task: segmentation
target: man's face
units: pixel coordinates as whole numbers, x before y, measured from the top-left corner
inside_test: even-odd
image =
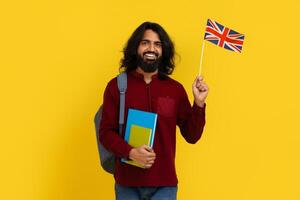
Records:
[[[152,72],[156,71],[160,63],[160,61],[162,53],[162,44],[157,33],[149,29],[145,31],[144,35],[138,47],[138,48],[137,52],[139,57],[138,60],[138,66],[142,68],[145,72]]]

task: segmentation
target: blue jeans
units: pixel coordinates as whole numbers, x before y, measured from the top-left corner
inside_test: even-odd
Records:
[[[115,184],[115,188],[116,200],[176,200],[177,194],[177,186],[169,187],[130,187],[122,186],[118,184]]]

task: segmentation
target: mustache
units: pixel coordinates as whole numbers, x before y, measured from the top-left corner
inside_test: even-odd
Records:
[[[144,54],[150,53],[154,54],[157,58],[159,55],[158,53],[151,51],[146,51],[148,52],[144,52],[143,55],[144,56],[146,55]]]

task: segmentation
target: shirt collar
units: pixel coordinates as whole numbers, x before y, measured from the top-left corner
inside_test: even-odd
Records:
[[[144,80],[144,78],[143,74],[140,73],[135,70],[132,71],[128,73],[130,74],[137,78]],[[151,76],[153,77],[151,77],[152,79],[153,80],[158,78],[158,73],[155,74]]]

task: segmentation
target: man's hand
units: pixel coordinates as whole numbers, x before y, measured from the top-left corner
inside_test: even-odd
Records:
[[[148,146],[147,145],[143,145],[143,146],[131,149],[131,150],[129,153],[129,158],[134,161],[143,166],[146,168],[150,168],[154,163],[155,157],[156,159],[156,155],[153,150]]]
[[[199,106],[202,107],[204,106],[205,100],[208,94],[208,87],[201,76],[197,76],[192,86],[194,98],[195,103]]]

